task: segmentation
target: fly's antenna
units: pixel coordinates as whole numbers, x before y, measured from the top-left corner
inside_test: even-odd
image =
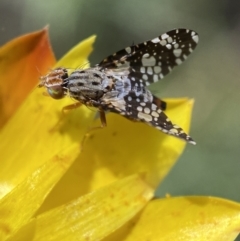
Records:
[[[39,66],[35,66],[36,69],[39,75],[39,77],[40,83],[34,88],[39,87],[37,88],[44,86],[44,77],[39,68],[37,67]]]
[[[90,64],[90,62],[88,61],[83,64],[78,66],[77,69],[85,69],[86,66]]]
[[[35,67],[36,69],[40,76],[41,75],[42,75],[38,67],[36,65]]]

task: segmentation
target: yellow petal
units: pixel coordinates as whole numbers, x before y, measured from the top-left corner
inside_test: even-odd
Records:
[[[78,145],[76,145],[69,149],[64,150],[58,153],[58,155],[52,157],[52,159],[48,161],[43,165],[32,173],[31,175],[15,188],[10,193],[0,200],[0,240],[5,240],[7,236],[9,236],[29,221],[43,202],[48,194],[56,183],[62,176],[72,163],[78,154],[79,150]]]
[[[112,236],[104,241],[117,240],[114,238],[118,236],[118,240],[123,240],[127,241],[136,240],[140,241],[144,240],[159,241],[157,240],[166,241],[170,240],[179,241],[185,240],[204,241],[233,241],[237,236],[240,229],[240,204],[227,200],[211,197],[178,197],[174,198],[168,198],[151,201],[139,216],[129,222],[124,228],[119,230]]]
[[[86,159],[88,167],[83,172],[90,171],[91,177],[88,181],[84,175],[84,182],[89,183],[91,190],[102,186],[118,178],[129,175],[136,172],[144,172],[149,174],[147,177],[149,181],[155,188],[166,175],[182,152],[185,146],[185,142],[176,138],[165,134],[143,123],[132,122],[116,114],[107,114],[107,118],[108,126],[104,129],[93,132],[87,141],[79,163],[82,166]],[[169,117],[188,132],[190,123],[193,101],[186,99],[177,99],[175,100],[167,100],[169,108],[166,112]],[[100,126],[99,119],[94,126]],[[193,145],[188,145],[188,148],[193,148]]]
[[[79,198],[65,205],[61,206],[41,215],[35,219],[8,241],[26,240],[30,241],[55,240],[67,241],[74,240],[100,240],[113,232],[129,220],[146,205],[147,202],[152,198],[154,191],[138,175],[134,175],[114,183],[111,185]]]
[[[119,115],[108,113],[107,116],[108,127],[96,130],[89,133],[89,137],[85,142],[82,152],[73,165],[67,172],[63,179],[55,186],[54,191],[48,196],[46,201],[40,210],[40,213],[61,204],[104,186],[120,178],[139,172],[144,172],[149,183],[155,188],[164,178],[183,150],[186,143],[171,136],[166,135],[155,129],[145,124],[130,121]],[[167,100],[169,108],[167,113],[173,121],[188,131],[191,117],[191,113],[194,101],[184,98],[180,99]],[[100,126],[100,121],[96,119],[95,124],[90,123],[91,126]],[[188,145],[188,148],[195,148],[191,145]],[[89,113],[94,113],[93,111],[89,110]],[[65,195],[61,195],[64,191]],[[76,182],[80,185],[75,185]]]
[[[0,146],[1,157],[0,180],[0,197],[3,196],[23,180],[38,167],[53,156],[58,154],[60,150],[68,148],[77,143],[80,150],[82,139],[92,120],[95,113],[90,111],[85,107],[74,110],[64,115],[61,108],[74,102],[69,98],[57,101],[49,97],[43,96],[42,89],[36,88],[29,96],[14,116],[9,121],[0,132],[1,145]],[[83,45],[84,49],[87,45],[92,45],[92,39]]]
[[[63,58],[58,61],[55,67],[59,67],[72,68],[76,69],[77,68],[84,68],[82,69],[89,67],[89,62],[87,59],[93,49],[92,46],[95,41],[96,37],[95,35],[94,35],[90,37],[81,42],[70,50]]]
[[[0,48],[0,74],[1,72],[0,91],[0,128],[2,127],[16,110],[29,93],[37,83],[41,72],[43,75],[51,67],[55,64],[55,58],[52,52],[48,37],[48,32],[46,27],[45,29],[22,36],[11,41]]]

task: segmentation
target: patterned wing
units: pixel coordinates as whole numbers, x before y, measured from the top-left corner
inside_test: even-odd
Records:
[[[111,102],[111,104],[107,106],[106,110],[120,114],[133,121],[140,121],[150,125],[163,132],[167,134],[172,135],[188,142],[192,144],[197,144],[190,136],[186,134],[182,128],[171,122],[171,121],[163,111],[165,107],[165,102],[151,94],[150,90],[146,90],[146,93],[141,95],[133,91],[130,92],[122,98],[119,98]]]
[[[158,106],[153,103],[148,102],[143,106],[137,106],[137,107],[134,111],[133,115],[141,121],[146,123],[167,134],[172,135],[179,138],[184,140],[192,144],[196,144],[196,142],[188,135],[184,132],[182,128],[171,122],[171,121],[167,116]]]
[[[182,128],[175,124],[171,122],[167,115],[162,111],[161,105],[162,101],[154,96],[152,102],[145,102],[144,98],[141,98],[141,96],[136,96],[133,92],[124,98],[125,102],[125,106],[126,108],[121,110],[120,114],[133,121],[140,121],[145,123],[165,133],[176,137],[195,145],[196,143],[190,136],[186,134]],[[113,110],[116,112],[116,109]]]
[[[176,66],[182,63],[195,48],[198,42],[198,34],[192,30],[184,29],[176,29],[163,34],[160,36],[148,41],[144,42],[140,44],[131,46],[119,51],[100,62],[98,66],[102,69],[108,70],[111,74],[115,74],[119,73],[120,76],[123,73],[128,76],[131,81],[135,81],[136,85],[138,82],[140,86],[148,85],[161,79],[166,75]]]

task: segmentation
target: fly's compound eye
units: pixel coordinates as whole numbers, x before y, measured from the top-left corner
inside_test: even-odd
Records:
[[[61,86],[54,86],[47,88],[48,93],[51,97],[55,99],[59,99],[63,98],[66,94],[63,87]]]

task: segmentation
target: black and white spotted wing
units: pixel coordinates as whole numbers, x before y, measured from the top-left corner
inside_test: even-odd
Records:
[[[129,92],[124,98],[123,100],[111,102],[111,105],[107,109],[113,112],[120,114],[133,121],[140,121],[145,123],[165,133],[179,138],[188,142],[192,144],[197,144],[190,136],[186,134],[182,128],[172,122],[164,112],[165,107],[165,102],[153,95],[151,93],[148,89],[144,94],[137,94],[133,91]],[[150,97],[151,101],[147,99]]]
[[[186,134],[182,128],[172,122],[168,117],[163,111],[163,109],[161,106],[163,102],[158,98],[154,96],[153,97],[153,101],[151,102],[146,102],[142,99],[132,93],[130,99],[127,95],[125,98],[128,113],[132,113],[128,116],[134,120],[139,120],[146,123],[167,134],[172,135],[179,138],[184,140],[192,144],[196,144],[194,140],[188,135]]]
[[[112,103],[113,107],[111,111],[116,112],[132,120],[144,122],[160,130],[165,133],[178,137],[187,141],[190,143],[195,144],[192,138],[184,132],[182,128],[171,122],[171,121],[162,110],[166,110],[166,103],[152,94],[145,86],[158,81],[166,75],[176,66],[182,63],[195,48],[197,46],[198,38],[197,33],[191,30],[183,29],[177,29],[168,32],[154,39],[121,50],[103,60],[98,66],[103,70],[111,74],[109,75],[125,77],[130,80],[131,89],[124,97],[124,101],[118,101],[126,104],[122,105]]]
[[[198,42],[198,34],[192,30],[184,29],[176,29],[163,34],[160,36],[148,41],[132,46],[128,47],[113,54],[104,59],[98,66],[103,69],[107,69],[111,71],[119,73],[124,69],[130,80],[141,86],[150,84],[156,82],[161,79],[166,75],[176,66],[181,64],[195,48]]]

